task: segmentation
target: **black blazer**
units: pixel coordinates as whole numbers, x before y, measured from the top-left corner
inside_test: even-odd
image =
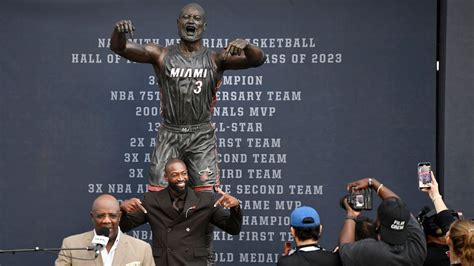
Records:
[[[314,251],[297,251],[291,255],[285,256],[280,257],[277,264],[279,266],[304,266],[308,265],[320,266],[318,265],[325,266],[337,266],[342,265],[340,258],[338,253],[333,253],[328,251],[320,250],[316,250]]]
[[[180,214],[173,208],[168,189],[168,188],[158,192],[147,192],[144,197],[143,204],[148,213],[137,212],[135,213],[122,215],[120,223],[120,228],[126,232],[138,226],[148,222],[151,228],[153,236],[152,241],[152,250],[156,265],[207,265],[208,251],[206,245],[206,231],[210,222],[230,234],[236,235],[240,232],[242,223],[242,216],[240,208],[231,208],[230,211],[224,209],[220,206],[214,208],[214,199],[212,193],[204,192],[196,192],[188,188],[183,210]]]

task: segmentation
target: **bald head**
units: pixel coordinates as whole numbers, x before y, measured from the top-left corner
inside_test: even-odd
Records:
[[[99,196],[94,200],[90,214],[92,222],[94,229],[98,232],[103,228],[109,228],[109,242],[113,243],[117,236],[119,230],[118,228],[121,216],[121,213],[119,203],[116,198],[108,194],[104,194]]]
[[[109,194],[105,194],[101,195],[94,200],[91,211],[93,212],[97,210],[98,209],[105,207],[113,209],[115,209],[117,212],[121,210],[120,209],[119,203],[115,197]]]
[[[190,3],[188,4],[187,4],[182,8],[180,13],[180,17],[187,11],[191,9],[196,10],[200,13],[203,18],[205,18],[205,12],[203,8],[203,7],[196,3]]]
[[[186,167],[185,163],[181,160],[176,158],[171,158],[173,159],[169,159],[165,165],[165,175],[169,174],[170,169],[172,165],[177,164],[179,164],[185,167],[186,169]]]

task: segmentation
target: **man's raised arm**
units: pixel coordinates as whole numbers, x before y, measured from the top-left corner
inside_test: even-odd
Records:
[[[217,61],[218,65],[222,70],[233,69],[244,69],[252,67],[257,67],[261,65],[266,61],[266,57],[263,50],[247,41],[242,39],[236,39],[228,44],[225,50],[217,54]]]
[[[135,29],[130,20],[121,20],[115,24],[113,32],[111,38],[111,43],[110,47],[112,51],[121,56],[127,59],[135,62],[144,63],[149,63],[153,64],[158,63],[159,60],[163,51],[163,48],[155,44],[151,44],[141,45],[134,42],[128,41],[126,34],[129,33],[133,36],[132,34]]]
[[[355,230],[356,218],[360,215],[360,211],[356,211],[352,209],[345,198],[344,204],[346,211],[346,218],[339,236],[339,245],[349,243],[353,243],[355,240]],[[385,186],[380,182],[374,178],[365,178],[351,183],[346,186],[348,191],[352,189],[358,190],[370,188],[373,189],[382,200],[393,197],[399,198],[395,193]]]

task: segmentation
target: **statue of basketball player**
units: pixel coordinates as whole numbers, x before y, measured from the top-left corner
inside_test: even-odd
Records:
[[[162,121],[157,138],[156,146],[152,155],[148,190],[153,191],[159,191],[167,186],[164,176],[164,167],[169,158],[179,158],[186,163],[189,173],[189,185],[197,191],[212,191],[215,185],[219,185],[215,130],[210,122],[216,99],[216,93],[220,87],[224,71],[228,69],[245,69],[262,65],[266,58],[263,51],[254,45],[243,39],[237,39],[228,43],[227,47],[221,51],[213,51],[203,46],[202,37],[207,25],[204,8],[195,3],[184,5],[180,13],[177,24],[180,40],[179,44],[166,47],[151,43],[142,45],[127,40],[126,33],[132,34],[135,29],[130,20],[122,20],[116,23],[111,39],[111,49],[116,53],[130,60],[135,62],[152,64],[160,87],[160,106]]]

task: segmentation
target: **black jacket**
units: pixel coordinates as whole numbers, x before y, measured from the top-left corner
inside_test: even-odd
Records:
[[[319,266],[317,265],[326,266],[337,266],[342,265],[340,258],[338,253],[333,253],[328,251],[322,250],[318,247],[312,249],[308,246],[309,247],[304,247],[299,249],[290,255],[280,257],[278,261],[278,266],[303,266],[310,265]]]
[[[188,187],[183,211],[179,213],[173,208],[168,189],[168,188],[158,192],[147,192],[144,197],[143,204],[148,213],[137,212],[132,214],[122,215],[120,226],[122,230],[126,232],[144,223],[149,223],[153,234],[152,245],[153,256],[157,265],[207,265],[208,251],[206,247],[206,230],[210,222],[230,234],[235,235],[240,232],[242,223],[242,216],[240,208],[231,208],[230,212],[225,210],[219,206],[214,208],[214,201],[212,193],[204,192],[195,192]]]

